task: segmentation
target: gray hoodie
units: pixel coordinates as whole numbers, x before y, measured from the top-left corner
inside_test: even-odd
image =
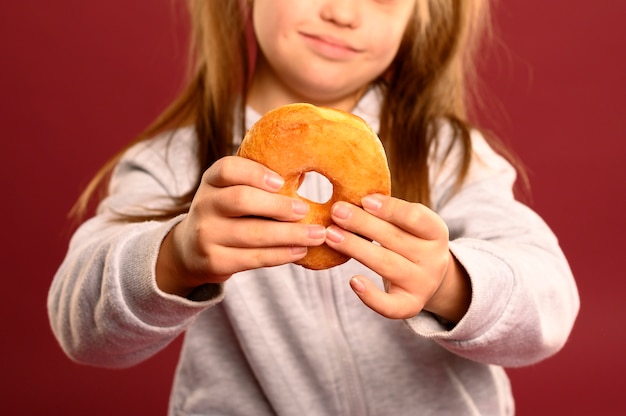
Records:
[[[552,232],[534,212],[514,199],[512,189],[516,171],[490,148],[479,133],[472,134],[474,155],[469,176],[460,192],[451,194],[459,157],[458,148],[442,163],[444,151],[451,139],[450,129],[442,128],[440,146],[429,156],[433,207],[446,222],[450,231],[450,249],[470,275],[472,290],[471,308],[453,329],[426,312],[405,321],[388,320],[365,307],[349,288],[349,277],[359,274],[380,282],[379,276],[354,260],[326,271],[311,271],[292,264],[237,273],[223,285],[205,286],[189,300],[160,292],[155,283],[155,264],[161,240],[183,215],[166,222],[112,223],[115,211],[130,212],[138,207],[167,207],[169,197],[183,194],[194,186],[196,171],[194,130],[182,129],[130,148],[117,167],[110,185],[110,195],[101,203],[96,216],[83,224],[73,236],[66,256],[51,285],[48,304],[51,326],[64,351],[76,362],[105,367],[127,367],[145,361],[185,331],[185,338],[172,392],[169,415],[188,415],[509,415],[515,413],[511,389],[503,367],[531,365],[555,353],[565,344],[580,306],[576,287],[569,267]],[[354,111],[377,130],[378,126],[379,95],[370,91]],[[327,183],[314,177],[304,182],[307,196],[326,191]],[[248,108],[246,119],[249,126],[260,116]]]

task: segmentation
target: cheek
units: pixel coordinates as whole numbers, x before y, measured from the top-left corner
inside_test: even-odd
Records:
[[[266,42],[274,42],[282,36],[287,36],[293,29],[297,22],[299,16],[307,15],[306,7],[299,3],[292,0],[254,0],[252,17],[255,30],[258,36],[263,36]]]
[[[279,8],[274,7],[274,5],[267,1],[255,1],[252,15],[253,27],[259,43],[271,45],[280,34],[281,29],[287,24],[288,14],[281,13]]]
[[[366,32],[369,39],[369,45],[375,52],[378,59],[386,61],[389,65],[396,55],[404,36],[405,30],[410,20],[412,13],[413,2],[408,0],[406,4],[391,11],[384,12],[370,13],[367,16],[368,26],[369,30]]]
[[[379,61],[383,67],[388,66],[393,60],[397,53],[402,37],[402,33],[391,31],[373,31],[370,36],[371,42],[370,44],[375,46],[372,49],[374,55],[373,58]]]
[[[269,13],[267,13],[265,9],[261,7],[255,7],[253,11],[252,24],[253,22],[253,28],[257,39],[260,44],[264,44],[268,40],[270,39],[272,35],[271,28],[276,26],[272,23],[273,16]]]

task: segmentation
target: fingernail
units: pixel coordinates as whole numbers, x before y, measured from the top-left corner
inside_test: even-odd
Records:
[[[294,213],[300,215],[304,215],[308,213],[309,209],[309,205],[303,201],[297,199],[293,199],[292,202],[292,208]]]
[[[344,219],[344,220],[349,218],[351,214],[351,210],[350,209],[346,204],[342,203],[337,203],[333,206],[332,211],[332,215],[333,215],[340,219]]]
[[[320,239],[325,238],[326,234],[326,230],[323,226],[315,225],[310,225],[307,230],[308,232],[308,238],[313,239]]]
[[[382,205],[382,201],[380,197],[380,196],[373,194],[375,195],[369,195],[362,198],[361,202],[363,207],[370,210],[375,210],[373,211],[380,209]]]
[[[300,256],[307,253],[307,248],[305,247],[290,247],[290,251],[293,256]]]
[[[358,278],[354,277],[349,281],[351,286],[354,291],[360,293],[364,293],[365,291],[365,285]]]
[[[271,188],[274,190],[278,190],[283,186],[284,182],[283,178],[276,174],[272,173],[267,173],[264,178],[265,183]]]
[[[331,226],[326,229],[326,235],[329,240],[336,243],[340,243],[343,241],[344,237],[343,233],[339,228],[334,226]]]

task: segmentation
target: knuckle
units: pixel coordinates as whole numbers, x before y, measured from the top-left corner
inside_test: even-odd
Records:
[[[399,259],[397,254],[390,250],[385,249],[375,250],[375,251],[372,255],[374,258],[374,262],[378,265],[377,270],[380,275],[387,277],[391,280],[396,280],[396,277],[400,268],[399,265]]]
[[[209,168],[205,170],[202,176],[202,181],[206,183],[212,184],[214,182],[214,178],[221,178],[223,171],[223,164],[224,164],[222,159],[221,159],[214,162]]]
[[[279,215],[286,218],[292,218],[294,215],[294,201],[298,201],[287,196],[275,194],[266,196],[269,198],[268,205],[268,209],[270,209],[272,213],[277,213],[274,215]]]
[[[266,220],[256,220],[248,223],[246,227],[246,239],[255,245],[263,245],[264,241],[266,241],[268,234],[269,234],[266,229],[261,222]]]
[[[422,206],[416,203],[412,203],[407,205],[405,209],[401,210],[400,214],[401,214],[404,219],[405,223],[409,225],[409,227],[414,228],[418,226],[421,222],[423,218]]]
[[[286,262],[288,260],[283,260],[280,250],[272,249],[258,249],[260,250],[255,250],[252,259],[253,263],[251,266],[254,268],[260,267],[261,268],[266,267],[270,267],[281,264]]]
[[[229,205],[233,207],[240,208],[245,205],[245,202],[250,198],[247,192],[247,188],[238,186],[235,186],[228,189],[228,193],[229,195],[228,199],[229,201]]]
[[[204,172],[203,176],[203,180],[208,183],[213,183],[220,184],[228,181],[234,175],[237,170],[236,165],[233,163],[235,159],[231,156],[226,156],[216,161]]]
[[[258,250],[255,252],[254,259],[254,263],[255,267],[269,267],[273,265],[273,263],[270,256],[269,256],[262,250]]]
[[[230,178],[232,170],[232,163],[230,163],[231,160],[228,156],[219,160],[215,164],[215,175],[222,179]]]
[[[211,244],[205,244],[200,247],[199,255],[202,259],[202,264],[205,269],[204,273],[209,274],[219,274],[219,262],[216,260],[220,258],[219,250],[220,251],[218,246]]]

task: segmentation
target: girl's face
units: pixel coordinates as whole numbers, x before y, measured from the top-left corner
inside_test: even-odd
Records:
[[[253,0],[253,24],[260,51],[248,103],[262,113],[282,104],[304,101],[351,111],[360,96],[371,82],[377,78],[389,67],[397,52],[407,23],[414,12],[415,0]]]

